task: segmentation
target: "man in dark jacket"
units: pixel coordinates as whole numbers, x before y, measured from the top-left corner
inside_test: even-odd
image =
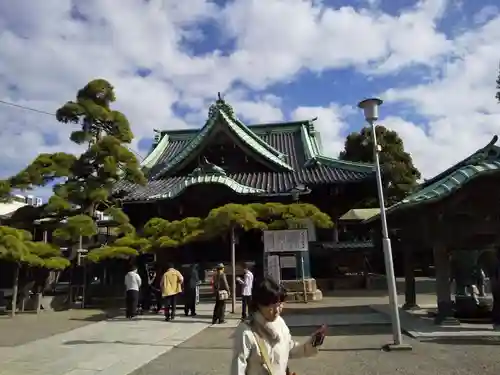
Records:
[[[200,281],[199,277],[198,264],[193,264],[191,268],[190,272],[187,278],[187,282],[185,283],[184,298],[185,299],[184,308],[185,315],[188,316],[190,312],[192,317],[196,316],[196,293],[198,285]]]

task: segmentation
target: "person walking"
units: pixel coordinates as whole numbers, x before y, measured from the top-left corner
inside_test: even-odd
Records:
[[[145,279],[146,277],[147,283],[142,283],[140,292],[141,300],[141,304],[140,302],[142,312],[146,311],[147,312],[151,310],[152,300],[152,294],[153,290],[152,288],[152,284],[156,276],[155,271],[153,270],[148,270],[146,267]]]
[[[196,312],[196,294],[198,285],[200,281],[198,268],[198,264],[193,264],[187,279],[188,280],[185,286],[184,293],[184,312],[186,317],[190,313],[193,317],[197,315]]]
[[[280,375],[293,374],[288,365],[289,358],[299,358],[310,357],[318,353],[318,347],[322,345],[326,334],[326,326],[324,325],[313,333],[307,341],[302,344],[294,341],[287,325],[281,316],[286,295],[284,288],[276,283],[272,278],[267,277],[256,285],[253,291],[252,307],[253,311],[249,323],[240,324],[234,334],[233,355],[230,370],[230,375]]]
[[[168,264],[168,267],[162,278],[161,285],[162,294],[164,305],[164,309],[165,321],[175,320],[176,308],[176,300],[177,296],[182,290],[182,284],[184,280],[182,274],[178,270],[174,268],[173,264]]]
[[[500,248],[496,250],[496,263],[494,268],[493,273],[490,278],[490,284],[491,292],[493,300],[492,313],[491,313],[493,328],[496,331],[500,331]]]
[[[135,317],[137,312],[139,300],[139,292],[142,282],[141,278],[138,273],[136,265],[132,265],[129,271],[126,275],[124,281],[126,289],[126,318],[131,319]]]
[[[230,290],[226,275],[224,271],[224,265],[220,263],[217,267],[216,272],[214,279],[215,304],[213,313],[212,324],[221,324],[225,323],[225,316],[226,302],[230,297]]]
[[[249,306],[251,302],[252,298],[252,290],[254,278],[253,274],[250,270],[249,265],[245,263],[244,268],[244,275],[243,279],[239,278],[237,280],[242,286],[242,314],[241,319],[245,320],[249,314]]]

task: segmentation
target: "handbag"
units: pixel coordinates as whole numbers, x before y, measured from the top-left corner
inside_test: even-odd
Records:
[[[225,290],[220,290],[216,293],[218,293],[218,298],[220,301],[224,301],[228,299],[229,299],[229,293]]]
[[[229,293],[227,290],[221,289],[221,280],[222,276],[219,275],[217,278],[217,286],[216,284],[217,296],[218,300],[223,301],[228,300],[229,298]]]

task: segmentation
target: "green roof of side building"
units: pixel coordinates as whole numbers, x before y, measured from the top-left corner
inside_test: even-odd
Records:
[[[448,196],[456,191],[470,181],[476,178],[487,174],[500,172],[500,147],[495,145],[498,139],[495,135],[490,143],[477,151],[470,156],[449,168],[443,172],[421,184],[418,190],[399,202],[386,209],[387,214],[418,205],[427,204],[438,201]],[[379,214],[365,220],[364,223],[379,219]]]

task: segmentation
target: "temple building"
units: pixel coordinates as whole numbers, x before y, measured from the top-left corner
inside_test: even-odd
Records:
[[[477,299],[466,289],[473,285],[480,286],[485,283],[480,271],[484,272],[486,276],[493,276],[500,265],[499,259],[500,237],[499,233],[500,223],[500,198],[498,187],[500,183],[500,147],[496,145],[498,137],[494,136],[491,142],[464,159],[420,185],[419,189],[386,210],[388,225],[392,233],[392,240],[398,239],[396,246],[403,255],[405,278],[405,308],[412,309],[418,307],[415,274],[418,268],[422,266],[422,261],[433,266],[432,276],[435,276],[438,311],[436,317],[436,322],[442,324],[457,324],[456,320],[464,316],[473,317],[483,316],[484,307],[481,294]],[[365,220],[364,223],[379,228],[381,217],[377,214]],[[453,295],[451,284],[455,284]]]
[[[375,195],[374,167],[369,164],[349,162],[326,156],[327,150],[323,149],[320,134],[314,125],[315,118],[292,122],[246,125],[237,117],[233,108],[219,96],[218,100],[210,106],[206,123],[201,129],[167,130],[155,130],[156,134],[151,150],[142,163],[148,179],[147,186],[138,186],[123,182],[117,187],[122,199],[124,209],[135,226],[141,228],[150,218],[161,217],[171,221],[188,217],[205,217],[211,209],[230,203],[277,202],[286,203],[301,202],[313,204],[332,217],[335,222],[358,202],[368,195]],[[188,249],[172,249],[171,255],[178,262],[228,262],[230,254],[227,243],[191,243]],[[247,233],[237,246],[237,261],[259,261],[262,257],[262,234]],[[304,277],[309,278],[327,275],[331,272],[319,254],[316,260],[314,255],[305,260]],[[338,232],[336,228],[327,230],[316,230],[310,239],[321,242],[338,242]]]

